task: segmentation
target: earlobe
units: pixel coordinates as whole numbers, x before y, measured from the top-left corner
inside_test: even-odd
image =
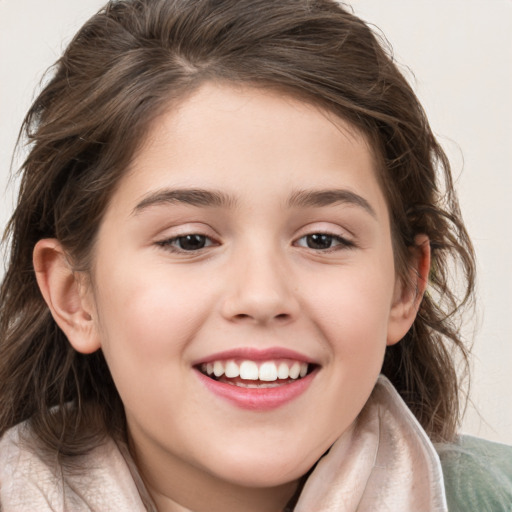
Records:
[[[55,321],[64,333],[75,350],[82,353],[91,353],[100,348],[100,342],[93,316],[92,301],[87,297],[79,275],[73,270],[60,243],[55,239],[42,239],[36,245],[33,252],[33,262],[37,281],[41,292],[48,306]]]
[[[402,279],[397,279],[391,312],[388,327],[388,333],[387,344],[392,345],[400,341],[405,335],[412,325],[415,319],[422,299],[428,284],[428,277],[430,269],[430,242],[427,235],[421,234],[415,237],[415,245],[409,249],[411,253],[410,258],[409,283],[404,283]]]

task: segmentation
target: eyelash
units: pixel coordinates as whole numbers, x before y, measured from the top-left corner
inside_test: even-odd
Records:
[[[345,249],[356,248],[355,243],[341,236],[326,232],[319,231],[319,232],[308,233],[308,234],[301,237],[295,242],[295,244],[305,248],[323,253],[333,252]],[[309,237],[314,237],[316,236],[326,237],[329,238],[331,242],[337,242],[337,244],[333,246],[324,249],[320,248],[317,249],[310,247],[298,244],[299,241],[305,239]]]
[[[351,241],[338,235],[320,231],[306,234],[294,241],[295,246],[303,247],[317,252],[326,253],[347,249],[354,248],[355,244]],[[158,246],[162,247],[171,252],[184,254],[196,253],[214,245],[220,245],[206,235],[198,233],[189,233],[157,242]],[[331,245],[334,241],[336,245],[325,248],[316,248],[300,244],[300,240],[305,240],[308,245],[307,237],[320,237],[327,238]],[[186,249],[178,245],[188,239],[194,243],[195,236],[195,242],[199,242],[200,247],[191,249]]]
[[[164,240],[157,242],[157,245],[162,247],[165,249],[175,253],[192,253],[201,251],[201,250],[218,244],[209,237],[205,235],[198,233],[188,233]],[[188,238],[192,238],[193,237],[204,239],[205,244],[201,247],[194,249],[185,249],[176,245],[181,242]]]

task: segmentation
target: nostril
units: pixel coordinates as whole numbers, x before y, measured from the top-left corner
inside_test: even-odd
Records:
[[[238,314],[237,314],[233,317],[236,319],[241,319],[239,320],[250,318],[250,315],[242,313]]]
[[[259,320],[257,316],[258,315],[252,315],[244,313],[235,314],[232,318],[239,321],[246,320]],[[268,320],[275,319],[273,320],[282,321],[286,321],[290,319],[290,315],[287,313],[282,313],[274,316],[270,316]]]
[[[275,322],[282,324],[291,320],[297,315],[299,309],[294,296],[269,292],[261,293],[256,289],[249,289],[241,287],[238,291],[225,298],[221,306],[221,313],[223,317],[231,321],[240,322],[246,322],[251,321],[259,323]]]

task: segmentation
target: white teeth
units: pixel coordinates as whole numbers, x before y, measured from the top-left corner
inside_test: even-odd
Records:
[[[272,361],[267,361],[260,363],[248,360],[243,361],[240,365],[234,360],[209,362],[201,365],[201,371],[209,375],[213,375],[218,378],[224,375],[229,379],[240,377],[240,379],[250,381],[276,382],[278,380],[296,379],[306,377],[309,367],[308,363],[295,361],[293,364],[282,361],[279,363]]]
[[[213,372],[216,377],[219,377],[223,375],[224,373],[224,367],[223,363],[219,361],[215,361],[213,367]]]
[[[297,362],[295,362],[291,367],[289,370],[289,377],[293,379],[297,379],[299,377],[300,371],[300,364]]]
[[[260,366],[259,371],[259,380],[263,381],[267,381],[269,382],[277,380],[278,374],[277,368],[274,362],[265,362]]]
[[[252,361],[243,361],[240,366],[240,375],[241,379],[248,380],[258,380],[259,374],[258,367],[256,363]]]
[[[227,361],[225,369],[225,373],[226,377],[231,378],[235,378],[239,376],[240,374],[240,369],[238,365],[233,361]]]
[[[283,362],[281,362],[278,368],[278,378],[281,379],[288,379],[289,375],[289,368],[287,364]]]

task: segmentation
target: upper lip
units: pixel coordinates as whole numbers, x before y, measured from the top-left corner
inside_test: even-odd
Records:
[[[282,347],[273,347],[264,349],[248,347],[242,347],[219,352],[212,354],[193,362],[192,366],[216,361],[240,359],[255,361],[266,361],[280,359],[289,359],[312,364],[318,364],[309,357],[296,351]]]

